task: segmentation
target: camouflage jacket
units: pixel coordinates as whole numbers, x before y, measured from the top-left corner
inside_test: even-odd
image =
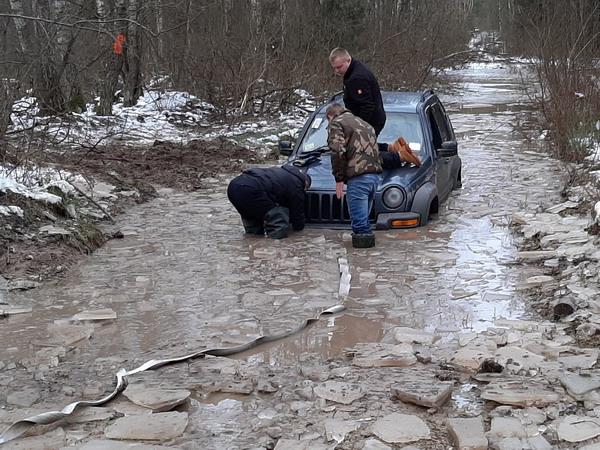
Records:
[[[382,172],[382,167],[379,155],[377,140],[373,127],[347,110],[344,110],[340,115],[331,120],[328,126],[328,144],[331,149],[332,169],[336,182],[345,182],[349,179],[364,174],[377,174]]]

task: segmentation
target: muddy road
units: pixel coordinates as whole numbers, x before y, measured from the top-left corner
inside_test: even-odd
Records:
[[[111,389],[114,372],[121,367],[131,369],[147,360],[175,357],[206,348],[241,344],[262,335],[291,328],[328,307],[343,303],[345,312],[321,321],[304,332],[236,358],[245,367],[265,367],[281,375],[281,371],[343,358],[344,350],[364,342],[379,342],[392,327],[403,326],[435,333],[449,340],[459,332],[487,330],[497,318],[532,318],[526,306],[528,291],[521,282],[537,269],[513,264],[517,250],[509,228],[512,214],[558,203],[561,174],[555,162],[528,146],[513,130],[518,114],[529,107],[519,93],[517,77],[499,66],[481,70],[467,69],[457,74],[465,83],[460,95],[443,97],[459,140],[459,153],[463,161],[463,185],[440,210],[439,216],[422,229],[376,232],[377,246],[373,249],[352,249],[348,231],[308,229],[282,241],[245,237],[237,214],[227,201],[225,190],[231,174],[204,181],[204,189],[185,193],[159,188],[159,199],[134,207],[116,220],[124,238],[112,240],[60,280],[31,291],[5,293],[4,299],[15,307],[32,308],[32,312],[2,319],[0,330],[0,361],[3,365],[0,399],[4,402],[11,391],[37,389],[39,401],[20,407],[10,406],[0,411],[0,431],[32,410],[58,409],[81,397],[95,398]],[[207,373],[200,361],[176,365],[143,375],[145,382],[160,378],[162,386],[192,388],[194,400],[185,408],[191,419],[184,435],[162,444],[180,448],[243,448],[260,447],[265,432],[251,419],[270,402],[264,396],[233,389],[216,392],[194,378]],[[109,310],[117,316],[110,320],[71,321],[78,312]],[[339,297],[340,258],[349,264],[351,276],[349,295]],[[102,424],[81,433],[79,441],[70,435],[67,424],[65,442],[80,443],[102,435]],[[289,418],[289,431],[283,424],[280,437],[300,433]],[[52,349],[57,349],[58,365],[47,361]],[[447,438],[438,438],[442,449]]]

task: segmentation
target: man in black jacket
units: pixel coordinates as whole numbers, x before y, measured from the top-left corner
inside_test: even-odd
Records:
[[[353,59],[345,49],[341,48],[336,48],[330,52],[329,60],[337,76],[343,76],[344,100],[345,107],[351,111],[354,115],[359,117],[371,125],[375,130],[377,137],[385,125],[386,115],[383,106],[383,102],[382,97],[377,79],[368,67],[356,59]]]
[[[294,231],[301,231],[305,225],[304,207],[305,191],[310,187],[311,181],[310,177],[296,166],[284,166],[283,167],[261,168],[255,168],[247,170],[230,182],[227,192],[228,198],[241,216],[246,233],[263,236],[265,232],[269,238],[280,239],[288,236],[290,223]]]

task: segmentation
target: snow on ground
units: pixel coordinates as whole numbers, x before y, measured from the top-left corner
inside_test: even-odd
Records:
[[[316,104],[305,91],[297,90],[296,94],[301,101],[300,108],[289,114],[282,114],[276,120],[246,120],[239,125],[217,124],[209,120],[215,110],[214,106],[188,93],[172,91],[147,90],[135,106],[125,108],[121,102],[113,105],[113,116],[100,116],[95,113],[95,103],[88,104],[85,112],[72,114],[65,120],[55,117],[39,117],[36,99],[31,97],[21,99],[15,103],[11,117],[13,125],[10,131],[27,130],[35,126],[64,145],[85,146],[119,143],[123,145],[151,145],[157,140],[173,142],[185,142],[195,139],[211,139],[219,136],[232,138],[241,143],[256,145],[268,145],[278,142],[280,134],[287,130],[296,135],[307,116],[306,110],[314,110]]]
[[[113,106],[113,116],[99,116],[94,111],[95,103],[88,104],[85,112],[72,114],[65,118],[39,116],[36,97],[25,97],[15,102],[11,115],[12,125],[8,131],[29,130],[35,128],[64,146],[88,148],[99,145],[117,144],[124,145],[152,145],[156,140],[185,143],[195,139],[213,139],[219,137],[229,138],[247,147],[261,149],[266,153],[282,139],[293,139],[299,132],[310,111],[314,110],[317,104],[306,91],[298,90],[294,93],[300,100],[299,108],[289,114],[281,114],[278,118],[269,120],[246,120],[235,126],[208,121],[216,107],[186,92],[155,90],[149,89],[139,100],[136,106],[125,107],[120,102]],[[64,192],[71,192],[73,188],[70,183],[74,181],[81,182],[81,177],[61,170],[38,168],[34,170],[10,169],[0,166],[0,192],[6,190],[39,200],[54,202],[61,199],[44,191],[51,186],[57,186]],[[0,211],[1,215],[18,214],[18,210],[9,205]]]
[[[6,207],[4,206],[0,206],[0,215],[9,216],[7,215],[14,214],[20,217],[23,217],[23,211],[20,207],[16,206],[10,206]]]
[[[39,188],[34,186],[27,186],[5,177],[0,177],[0,191],[4,192],[8,190],[14,193],[22,195],[26,197],[50,203],[58,203],[62,200],[61,197],[45,192],[43,188]],[[3,214],[7,216],[9,212],[17,212],[13,206],[8,206],[8,209],[4,210]]]

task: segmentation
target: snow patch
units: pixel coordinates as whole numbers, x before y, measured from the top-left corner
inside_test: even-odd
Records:
[[[12,214],[15,214],[19,216],[19,217],[23,217],[23,211],[20,207],[16,206],[0,206],[0,215],[8,216]]]
[[[15,193],[35,200],[44,201],[48,203],[55,204],[61,202],[61,197],[41,190],[36,188],[31,188],[15,181],[4,177],[0,177],[0,191],[4,191],[9,190]]]

